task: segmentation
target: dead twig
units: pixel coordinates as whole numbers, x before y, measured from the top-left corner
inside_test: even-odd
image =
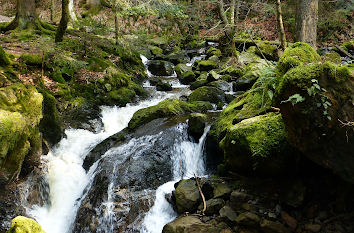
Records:
[[[205,215],[206,208],[206,204],[205,197],[201,189],[199,181],[197,176],[195,175],[197,174],[194,174],[196,181],[198,189],[202,198],[203,204],[202,216],[203,215]]]

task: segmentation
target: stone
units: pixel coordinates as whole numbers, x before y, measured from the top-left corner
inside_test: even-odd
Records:
[[[174,65],[171,63],[167,61],[159,60],[153,60],[148,62],[148,69],[151,73],[152,74],[158,76],[172,76],[174,72]]]
[[[207,84],[209,86],[215,87],[225,92],[231,91],[230,90],[230,84],[227,82],[223,80],[216,80],[218,81],[214,81]]]
[[[172,85],[166,82],[158,82],[156,85],[156,90],[159,91],[172,91]]]
[[[321,225],[317,224],[306,224],[304,228],[306,228],[304,229],[311,232],[315,232],[315,233],[320,231],[321,229]]]
[[[217,103],[226,101],[225,100],[225,95],[223,91],[215,87],[204,86],[198,88],[191,93],[188,98],[188,101],[206,101],[217,104]]]
[[[206,201],[206,209],[205,214],[209,216],[216,214],[218,214],[220,209],[225,205],[225,201],[222,199],[219,198],[215,199],[210,199]],[[198,208],[200,210],[201,210],[205,207],[204,206],[202,202]]]
[[[214,184],[214,191],[213,189],[214,198],[219,198],[228,199],[232,190],[227,184],[223,183],[218,183]]]
[[[219,80],[221,77],[222,76],[218,74],[213,70],[209,72],[207,78],[208,82],[211,82]]]
[[[21,216],[18,216],[11,221],[11,226],[8,230],[7,233],[45,233],[41,227],[35,220]]]
[[[192,67],[190,66],[185,65],[187,64],[178,64],[177,66],[176,64],[175,70],[178,78],[181,78],[183,73],[190,71],[192,71]]]
[[[195,81],[196,81],[196,76],[193,71],[187,71],[183,73],[182,74],[179,79],[181,83],[186,85],[191,83]]]
[[[282,224],[278,222],[271,221],[266,219],[263,219],[260,225],[260,226],[264,233],[290,233],[291,231]]]
[[[229,220],[230,221],[234,222],[236,220],[237,216],[236,212],[230,207],[229,206],[225,206],[221,208],[219,212],[221,218],[225,218]]]
[[[184,216],[186,217],[181,217],[165,225],[162,231],[162,233],[196,233],[194,232],[203,233],[218,233],[222,231],[223,230],[218,227],[211,224],[205,223],[203,223],[199,218],[192,216]]]
[[[244,204],[248,202],[251,198],[251,196],[245,193],[235,190],[231,193],[230,198],[230,204],[234,209],[238,209]]]
[[[188,132],[197,142],[202,135],[203,135],[207,117],[205,114],[197,113],[192,113],[188,119]]]
[[[206,60],[198,62],[197,69],[201,71],[209,71],[215,69],[219,68],[218,67],[218,66],[217,62],[209,60]]]
[[[245,91],[251,88],[256,81],[255,79],[248,79],[244,78],[240,78],[238,79],[234,82],[233,83],[233,91]]]
[[[241,225],[253,227],[257,227],[259,225],[261,218],[260,220],[259,216],[251,212],[245,212],[238,215],[235,221],[239,224]]]
[[[201,201],[201,197],[195,181],[193,180],[183,180],[178,183],[178,184],[176,188],[176,193],[175,193],[177,209],[177,212],[181,214],[182,213],[187,212],[192,213],[196,211]]]

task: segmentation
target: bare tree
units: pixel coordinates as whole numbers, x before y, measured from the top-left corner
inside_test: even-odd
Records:
[[[316,47],[317,28],[318,16],[318,0],[297,0],[296,13],[296,41],[299,41],[309,43],[311,46]]]
[[[62,0],[62,14],[59,26],[58,27],[55,38],[55,42],[59,42],[63,41],[63,37],[67,28],[70,19],[69,10],[69,0]]]
[[[280,40],[282,49],[285,50],[286,46],[286,37],[283,22],[282,17],[281,0],[277,0],[277,20],[278,28],[280,36]]]

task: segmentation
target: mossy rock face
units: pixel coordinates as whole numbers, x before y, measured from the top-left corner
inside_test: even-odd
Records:
[[[257,47],[256,51],[255,51],[257,55],[261,57],[264,56],[266,59],[274,61],[278,61],[279,57],[278,50],[278,46],[267,41],[263,41],[259,43],[257,43],[258,49]]]
[[[212,105],[210,103],[199,101],[189,103],[176,99],[169,99],[163,101],[156,105],[147,108],[141,109],[134,113],[134,114],[128,125],[129,129],[134,129],[153,120],[158,118],[162,118],[185,114],[193,112],[205,112],[212,109]]]
[[[181,83],[186,85],[191,83],[195,81],[196,81],[196,76],[193,71],[187,71],[183,73],[179,79]]]
[[[219,68],[218,67],[218,66],[217,62],[209,60],[202,60],[204,61],[199,61],[197,66],[197,70],[204,71],[209,71],[215,69]]]
[[[287,142],[287,136],[282,118],[280,114],[271,113],[264,115],[258,116],[244,120],[228,128],[224,138],[220,141],[220,146],[224,151],[226,170],[237,171],[246,174],[252,174],[272,176],[281,174],[291,170],[294,162],[294,156],[291,155],[291,150],[289,145]]]
[[[207,72],[206,74],[205,72],[201,74],[197,79],[197,80],[191,83],[190,84],[190,89],[193,90],[194,90],[200,87],[207,85],[210,82],[207,79]]]
[[[44,139],[48,141],[51,145],[53,145],[59,142],[61,138],[63,133],[61,120],[56,106],[56,101],[55,97],[46,91],[42,90],[40,90],[40,91],[43,96],[43,117],[40,123],[40,130],[43,134]]]
[[[5,52],[1,46],[0,47],[0,66],[6,66],[10,65],[11,61],[10,63],[10,60]]]
[[[131,101],[136,95],[135,91],[129,88],[125,87],[121,87],[121,88],[109,92],[107,96],[107,99],[103,101],[111,105],[125,106],[127,103],[131,102]]]
[[[39,223],[38,224],[35,220],[21,216],[18,216],[11,221],[11,226],[6,233],[45,233]]]
[[[217,104],[217,103],[226,101],[225,100],[225,95],[223,91],[215,87],[208,86],[205,86],[198,88],[192,92],[188,98],[188,100],[189,102],[194,101],[206,101]]]
[[[351,155],[354,150],[354,144],[347,141],[354,137],[354,131],[344,123],[352,122],[353,115],[354,89],[354,68],[351,66],[340,66],[328,63],[303,66],[303,65],[290,70],[282,77],[275,93],[275,104],[279,106],[288,132],[290,141],[293,146],[297,148],[312,160],[321,165],[332,170],[343,178],[354,184],[354,161]]]
[[[301,42],[296,42],[298,43],[294,43],[291,47],[289,47],[285,50],[283,55],[279,58],[279,61],[277,65],[277,71],[279,76],[281,76],[285,74],[288,70],[300,65],[304,65],[312,63],[316,63],[320,62],[320,57],[314,49],[308,44]]]
[[[32,86],[25,86],[22,84],[17,84],[0,89],[0,184],[5,184],[11,181],[18,176],[25,160],[29,159],[28,164],[32,164],[38,161],[40,153],[37,152],[41,149],[41,139],[38,135],[38,125],[42,117],[42,106],[43,96]]]

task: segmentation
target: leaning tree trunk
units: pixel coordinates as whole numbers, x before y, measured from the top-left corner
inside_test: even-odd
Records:
[[[277,21],[278,27],[280,38],[281,46],[284,51],[286,47],[286,36],[283,23],[282,14],[281,4],[281,0],[277,0]]]
[[[70,19],[69,10],[69,0],[62,0],[62,14],[59,26],[58,27],[55,38],[55,42],[59,42],[63,41],[63,37],[68,25]]]
[[[17,10],[15,19],[5,28],[6,31],[16,29],[16,28],[23,29],[32,28],[36,29],[38,27],[39,21],[38,17],[36,13],[35,0],[17,0]]]
[[[316,47],[317,28],[318,14],[318,0],[297,0],[296,13],[296,41],[299,41],[309,43],[312,47]]]

